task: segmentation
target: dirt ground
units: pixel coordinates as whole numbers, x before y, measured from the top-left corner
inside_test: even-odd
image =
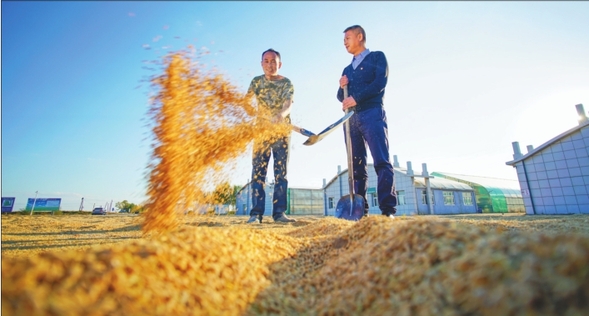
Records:
[[[1,236],[2,256],[20,256],[47,251],[56,251],[76,249],[86,249],[98,245],[105,246],[135,240],[142,238],[141,226],[142,218],[134,214],[111,214],[104,216],[86,216],[80,215],[64,216],[36,215],[32,216],[20,215],[3,215]],[[474,215],[419,216],[430,219],[440,219],[465,223],[474,225],[488,229],[496,228],[503,231],[541,232],[547,234],[557,234],[574,232],[589,236],[589,216],[581,215],[547,216],[518,214],[478,214]],[[187,216],[185,224],[189,226],[224,227],[245,225],[248,216]],[[272,218],[265,218],[262,224],[253,226],[257,229],[284,233],[296,228],[301,227],[322,219],[324,216],[292,216],[299,221],[290,225],[272,223]],[[404,220],[411,220],[415,218],[407,216],[397,218]]]
[[[104,216],[76,215],[2,215],[2,315],[195,315],[525,315],[587,315],[589,309],[589,215],[531,216],[521,214],[489,214],[438,216],[399,216],[393,222],[381,216],[371,216],[356,223],[322,216],[295,216],[297,223],[281,224],[267,218],[260,224],[246,225],[247,216],[186,216],[184,225],[179,231],[161,236],[144,235],[141,229],[142,216],[130,214],[111,214]]]

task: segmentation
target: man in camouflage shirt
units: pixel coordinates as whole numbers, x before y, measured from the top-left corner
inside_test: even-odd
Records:
[[[248,223],[261,223],[265,208],[265,193],[264,189],[270,156],[274,156],[274,174],[275,180],[273,196],[273,210],[272,215],[275,222],[294,222],[295,220],[287,217],[284,213],[287,206],[287,189],[288,185],[287,174],[287,167],[289,155],[290,135],[285,135],[272,140],[254,141],[254,146],[252,164],[252,207]],[[280,53],[272,49],[263,51],[261,65],[265,74],[253,78],[247,93],[255,95],[259,107],[263,107],[271,112],[273,123],[279,123],[283,122],[290,123],[290,113],[293,100],[294,88],[290,80],[277,73],[282,65]]]

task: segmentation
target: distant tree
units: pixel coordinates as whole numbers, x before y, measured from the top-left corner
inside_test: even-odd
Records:
[[[231,198],[230,205],[232,205],[236,206],[236,201],[237,193],[244,187],[240,185],[234,185],[233,188],[233,192]]]
[[[131,213],[136,206],[136,205],[127,201],[128,200],[122,200],[124,201],[117,202],[115,205],[118,209],[123,210],[129,210]]]
[[[133,213],[142,213],[144,210],[144,205],[138,205],[131,203],[130,206],[130,212]]]
[[[235,193],[237,193],[236,188],[239,186],[231,186],[227,181],[218,185],[215,189],[213,193],[213,203],[217,204],[230,205],[235,205],[236,201]]]
[[[122,200],[124,201],[117,202],[115,203],[115,207],[122,210],[123,209],[125,209],[125,207],[129,202],[126,200]]]

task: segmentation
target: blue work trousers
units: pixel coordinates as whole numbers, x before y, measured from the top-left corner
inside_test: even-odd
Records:
[[[396,213],[397,199],[395,188],[394,173],[393,167],[390,161],[387,118],[383,107],[378,107],[355,113],[350,119],[350,135],[352,143],[353,168],[354,184],[355,193],[363,197],[365,202],[365,213],[367,213],[369,208],[366,194],[368,181],[367,164],[367,145],[371,153],[377,177],[377,195],[380,209],[383,214],[392,214]]]
[[[273,208],[273,218],[278,217],[286,211],[287,205],[287,190],[288,186],[287,173],[287,168],[289,157],[289,151],[290,135],[270,142],[254,143],[253,157],[252,162],[252,208],[250,212],[250,216],[257,215],[263,215],[265,211],[265,203],[266,195],[264,190],[269,161],[272,153],[274,161],[274,175]]]

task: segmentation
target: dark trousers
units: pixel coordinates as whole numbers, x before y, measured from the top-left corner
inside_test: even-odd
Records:
[[[363,197],[365,201],[365,211],[367,214],[369,208],[366,194],[368,181],[367,164],[367,145],[372,156],[377,177],[377,195],[380,208],[383,214],[393,214],[396,212],[397,200],[394,178],[394,171],[390,160],[388,136],[388,128],[385,108],[379,107],[360,112],[356,112],[350,119],[350,135],[352,143],[354,186],[355,192]]]
[[[275,181],[273,195],[273,218],[278,217],[286,211],[287,205],[287,190],[288,186],[287,173],[287,167],[289,156],[289,150],[290,136],[270,142],[254,143],[252,166],[252,208],[249,215],[263,215],[265,211],[265,203],[266,195],[264,190],[269,160],[272,153],[274,160],[274,179]]]

